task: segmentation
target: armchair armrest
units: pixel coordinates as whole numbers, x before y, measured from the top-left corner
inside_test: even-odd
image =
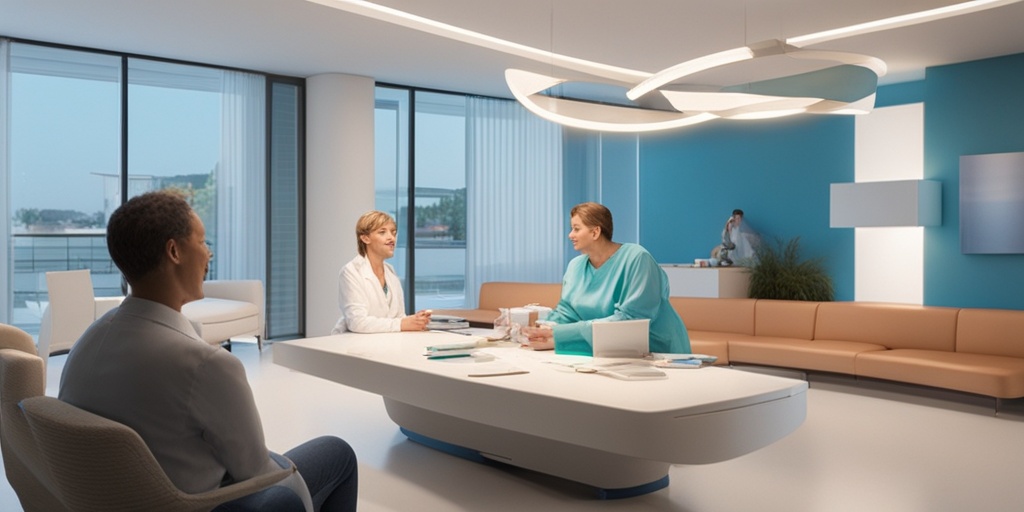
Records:
[[[281,486],[293,490],[303,502],[304,507],[307,512],[313,512],[314,508],[308,488],[293,463],[284,456],[272,453],[273,460],[280,468],[276,470],[255,476],[249,479],[210,491],[195,496],[196,501],[217,505],[249,495],[272,486]]]

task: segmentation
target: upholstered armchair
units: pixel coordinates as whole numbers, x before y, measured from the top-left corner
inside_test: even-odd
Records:
[[[45,361],[37,355],[32,336],[13,326],[0,323],[0,445],[6,477],[25,511],[62,511],[67,510],[47,487],[53,482],[41,461],[40,455],[33,442],[27,421],[19,407],[20,402],[26,398],[41,396],[45,393]]]
[[[43,312],[38,341],[38,354],[44,359],[50,355],[66,353],[91,323],[111,309],[115,308],[123,301],[124,297],[95,297],[90,271],[86,270],[54,271],[46,273],[46,278],[49,301]]]
[[[224,344],[230,351],[230,341],[232,337],[252,336],[256,337],[258,347],[261,351],[265,325],[265,303],[262,280],[215,280],[203,282],[204,299],[188,303],[182,308],[182,312],[193,324],[198,334],[207,342],[213,344]]]
[[[181,311],[191,322],[202,339],[210,344],[223,345],[230,350],[230,341],[232,337],[254,336],[261,351],[265,322],[265,305],[263,283],[258,280],[216,280],[203,282],[203,287],[205,298],[186,304]],[[38,354],[45,359],[50,355],[66,353],[92,322],[123,301],[125,297],[95,297],[89,269],[69,271],[55,271],[46,273],[49,303],[44,310],[38,345]]]
[[[78,510],[205,511],[223,503],[275,485],[288,487],[298,494],[308,511],[313,509],[307,486],[293,464],[281,455],[275,457],[281,469],[203,493],[189,494],[177,489],[163,471],[144,442],[134,430],[120,423],[106,419],[45,395],[44,360],[38,356],[31,336],[12,326],[0,323],[0,447],[6,476],[26,512],[56,512]]]
[[[132,429],[120,423],[98,416],[52,397],[38,396],[24,399],[20,404],[21,412],[26,419],[34,446],[40,457],[38,464],[45,468],[50,478],[48,487],[67,510],[138,510],[176,512],[207,511],[222,503],[245,496],[274,485],[284,485],[300,495],[308,512],[313,509],[307,486],[291,461],[280,456],[275,460],[281,465],[279,469],[236,483],[201,493],[190,494],[177,489],[164,472],[140,436]]]

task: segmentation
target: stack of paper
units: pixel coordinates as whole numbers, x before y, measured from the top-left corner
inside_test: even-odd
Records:
[[[449,330],[470,328],[470,323],[463,318],[446,315],[432,315],[431,320],[427,325],[427,330]]]

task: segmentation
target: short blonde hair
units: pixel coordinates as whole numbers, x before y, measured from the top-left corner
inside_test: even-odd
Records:
[[[609,209],[603,205],[593,202],[586,202],[576,205],[571,209],[570,216],[578,216],[583,224],[589,227],[600,227],[602,236],[611,242],[613,231],[613,224],[612,215]]]
[[[358,251],[361,256],[366,257],[366,244],[361,240],[361,236],[368,235],[380,228],[389,224],[397,226],[395,221],[389,214],[379,211],[374,210],[364,213],[358,220],[355,227]]]

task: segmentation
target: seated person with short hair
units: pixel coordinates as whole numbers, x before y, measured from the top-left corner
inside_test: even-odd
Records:
[[[279,468],[266,447],[260,417],[241,362],[229,352],[204,342],[180,311],[184,303],[203,298],[203,283],[212,254],[205,242],[205,226],[181,196],[167,192],[151,192],[130,199],[111,215],[107,229],[107,242],[111,257],[131,286],[131,292],[121,305],[94,322],[70,350],[61,379],[59,399],[83,409],[127,425],[139,434],[173,484],[186,493],[205,492]],[[305,480],[316,510],[356,510],[358,464],[352,448],[341,439],[324,435],[285,453]],[[278,485],[222,505],[216,510],[304,510],[301,498],[288,488]]]
[[[331,333],[338,334],[346,332],[373,333],[425,330],[432,317],[429,310],[422,310],[410,315],[406,315],[403,289],[400,280],[392,266],[384,261],[394,256],[397,239],[397,226],[395,220],[385,212],[373,210],[365,213],[358,219],[355,228],[358,255],[346,264],[339,273],[339,304],[341,315]]]
[[[587,202],[576,205],[571,211],[569,238],[580,255],[570,261],[563,278],[561,300],[546,319],[552,326],[528,327],[523,330],[534,350],[554,349],[560,353],[593,355],[592,323],[596,321],[612,321],[650,318],[649,347],[651,352],[670,353],[689,353],[691,349],[688,333],[681,319],[670,303],[667,276],[648,251],[638,244],[612,242],[613,222],[611,212],[602,204]]]

